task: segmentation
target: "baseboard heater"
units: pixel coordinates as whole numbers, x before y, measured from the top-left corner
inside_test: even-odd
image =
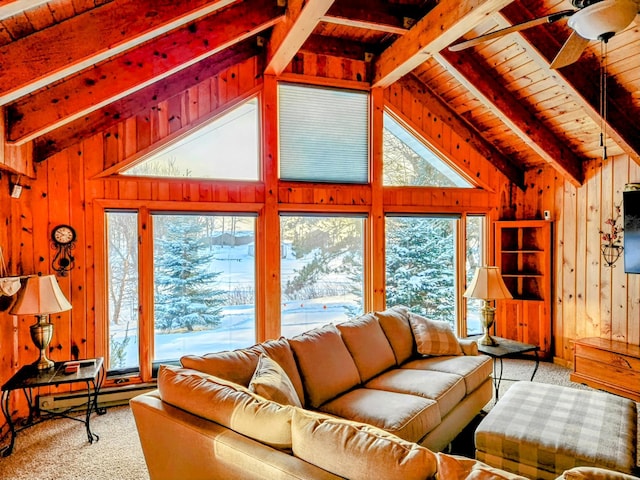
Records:
[[[98,394],[98,407],[110,407],[128,404],[128,401],[135,396],[151,391],[157,388],[155,384],[141,384],[125,387],[113,387],[101,389]],[[37,405],[40,410],[46,410],[55,412],[78,408],[86,408],[87,390],[76,391],[51,395],[39,395]]]

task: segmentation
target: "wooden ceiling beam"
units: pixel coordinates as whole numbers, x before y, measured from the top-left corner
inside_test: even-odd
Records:
[[[346,26],[389,33],[399,35],[404,35],[415,21],[413,17],[406,15],[395,6],[384,1],[378,0],[369,0],[365,2],[361,1],[340,2],[333,5],[322,19],[324,22]]]
[[[456,2],[440,2],[428,13],[423,17],[404,35],[398,39],[379,56],[374,62],[373,87],[387,87],[414,69],[433,55],[446,47],[473,28],[493,13],[499,10],[513,0],[465,0]]]
[[[474,149],[497,168],[513,183],[524,190],[525,186],[524,170],[515,165],[489,142],[471,125],[464,120],[439,96],[412,74],[408,74],[399,80],[398,84],[409,91],[417,99],[435,116],[450,127]]]
[[[327,55],[364,61],[367,53],[371,53],[371,47],[361,43],[333,37],[329,37],[313,34],[307,39],[300,49],[300,52],[307,52],[316,54]]]
[[[262,0],[248,0],[211,15],[138,47],[106,62],[95,66],[48,88],[40,90],[7,105],[7,141],[21,143],[35,138],[145,87],[247,38],[254,36],[278,22],[282,17],[283,9],[270,2],[266,5]]]
[[[160,81],[110,104],[83,117],[66,124],[34,140],[34,162],[40,162],[53,155],[92,136],[97,132],[105,131],[122,121],[150,108],[161,102],[169,99],[234,65],[260,54],[263,50],[258,47],[256,39],[252,38],[241,43],[230,47]]]
[[[521,38],[521,46],[527,50],[527,55],[541,68],[553,75],[556,81],[597,125],[601,122],[600,110],[599,73],[600,66],[597,59],[584,56],[580,61],[558,70],[551,70],[549,64],[563,44],[547,29],[529,29],[521,32],[516,38]],[[613,79],[608,78],[607,108],[607,135],[631,158],[640,165],[640,127],[636,119],[640,117],[640,111],[633,107],[632,93],[616,84]],[[502,10],[497,18],[503,25],[519,23],[533,19],[535,15],[524,7],[519,0]]]
[[[0,102],[7,103],[45,86],[138,45],[155,37],[229,5],[235,0],[185,0],[178,2],[167,0],[114,0],[0,47]]]
[[[327,12],[335,0],[308,0],[303,4],[303,0],[288,0],[285,20],[274,28],[267,49],[267,65],[265,69],[265,74],[274,75],[280,75],[291,61],[297,52],[312,33],[319,21]]]
[[[584,178],[582,167],[582,162],[567,145],[562,142],[517,99],[501,83],[499,79],[494,79],[491,70],[480,62],[467,51],[453,52],[446,49],[433,57],[442,65],[461,83],[479,99],[485,106],[496,114],[507,126],[539,155],[545,161],[561,172],[563,176],[578,188],[582,183]]]

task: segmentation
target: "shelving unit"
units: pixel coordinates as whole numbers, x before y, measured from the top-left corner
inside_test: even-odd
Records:
[[[551,230],[552,222],[539,220],[525,220],[521,221],[495,221],[495,261],[500,270],[505,283],[514,299],[499,301],[497,307],[496,331],[499,336],[539,346],[541,355],[547,358],[551,353]]]

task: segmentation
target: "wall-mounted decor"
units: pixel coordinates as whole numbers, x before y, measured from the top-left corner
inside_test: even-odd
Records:
[[[606,220],[604,229],[599,232],[602,240],[601,249],[604,260],[608,267],[613,267],[616,262],[619,258],[625,248],[621,245],[623,228],[617,223],[621,216],[621,205],[617,205],[615,208],[615,216]]]
[[[625,249],[624,260],[625,273],[633,273],[640,274],[640,190],[623,191],[624,213],[624,227],[625,231],[624,240]]]
[[[53,246],[57,251],[52,262],[52,268],[62,276],[65,276],[67,271],[73,268],[74,258],[72,255],[72,250],[75,246],[76,236],[75,230],[70,225],[57,225],[52,231],[52,235],[51,235]]]
[[[20,289],[21,285],[20,277],[17,276],[11,277],[6,266],[3,254],[2,248],[0,246],[0,296],[13,296]]]

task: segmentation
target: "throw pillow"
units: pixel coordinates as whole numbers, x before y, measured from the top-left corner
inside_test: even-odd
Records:
[[[261,353],[256,370],[249,384],[249,390],[269,400],[285,405],[290,405],[302,407],[300,400],[292,383],[286,373],[279,364],[265,355]]]
[[[396,436],[380,429],[366,424],[350,421],[296,408],[293,415],[292,426],[292,448],[295,456],[339,476],[353,480],[385,479],[422,480],[435,477],[437,464],[435,453],[414,443],[403,440]]]
[[[449,355],[462,355],[462,350],[456,336],[447,322],[430,320],[414,313],[409,313],[409,320],[416,342],[418,354],[436,356]]]
[[[158,389],[161,397],[164,402],[201,417],[215,422],[248,437],[276,448],[286,450],[291,448],[291,420],[294,407],[281,405],[263,398],[251,392],[245,387],[198,371],[165,365],[161,365],[158,372]]]

